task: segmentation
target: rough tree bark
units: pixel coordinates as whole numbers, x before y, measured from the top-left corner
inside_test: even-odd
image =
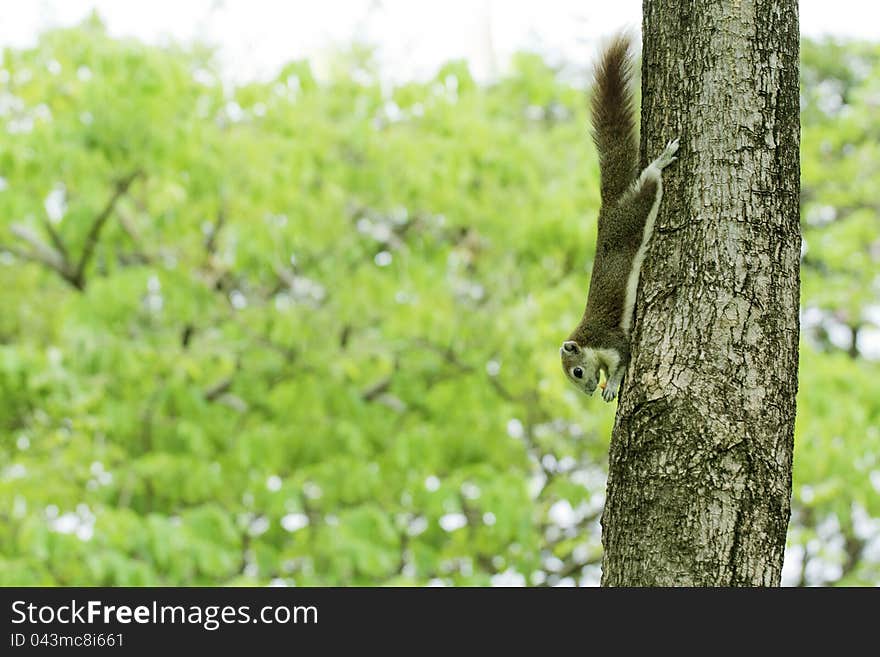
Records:
[[[789,515],[799,332],[799,146],[798,13],[797,0],[735,0],[731,2],[644,0],[642,84],[642,163],[659,153],[669,138],[681,137],[679,161],[664,173],[664,199],[642,273],[632,340],[633,352],[612,435],[606,505],[603,516],[603,585],[779,585]]]

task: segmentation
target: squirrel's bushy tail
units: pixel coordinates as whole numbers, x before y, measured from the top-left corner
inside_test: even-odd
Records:
[[[635,132],[635,121],[631,83],[631,57],[630,53],[631,39],[627,33],[621,33],[612,39],[610,43],[604,48],[596,67],[591,100],[593,137],[599,155],[601,179],[601,195],[603,203],[612,201],[621,195],[633,181],[638,154]]]

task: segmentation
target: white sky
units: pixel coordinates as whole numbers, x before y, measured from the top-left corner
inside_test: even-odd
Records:
[[[383,71],[392,78],[402,79],[433,74],[441,63],[455,57],[467,57],[477,77],[484,77],[506,62],[510,53],[528,47],[575,64],[590,62],[598,38],[626,25],[640,27],[642,0],[321,0],[16,0],[0,0],[0,46],[33,44],[40,30],[54,26],[69,26],[82,20],[95,7],[115,36],[135,36],[153,44],[169,38],[185,41],[197,39],[218,45],[224,69],[235,80],[272,76],[284,62],[306,55],[320,62],[321,54],[358,36],[377,45]],[[880,36],[880,3],[869,0],[801,0],[801,27],[803,33],[813,36],[828,34],[877,40]]]

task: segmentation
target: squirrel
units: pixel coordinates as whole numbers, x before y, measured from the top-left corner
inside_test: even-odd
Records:
[[[602,398],[608,403],[617,396],[630,356],[629,339],[640,272],[662,197],[662,170],[677,159],[678,138],[668,142],[664,151],[636,177],[638,152],[631,85],[630,37],[622,34],[615,37],[603,51],[596,67],[591,103],[592,136],[599,155],[601,204],[598,216],[597,241],[586,306],[582,319],[560,349],[562,367],[568,379],[587,395],[592,395],[599,384],[600,371],[604,372],[606,380],[602,390]]]

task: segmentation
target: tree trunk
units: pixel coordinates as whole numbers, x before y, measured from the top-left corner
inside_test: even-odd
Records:
[[[796,0],[751,0],[681,3],[677,0],[644,0],[642,84],[642,164],[658,154],[669,138],[681,137],[679,161],[664,172],[664,198],[642,273],[632,337],[632,356],[612,435],[607,496],[603,519],[603,585],[731,586],[779,585],[789,515],[799,333],[799,158],[798,9]]]

